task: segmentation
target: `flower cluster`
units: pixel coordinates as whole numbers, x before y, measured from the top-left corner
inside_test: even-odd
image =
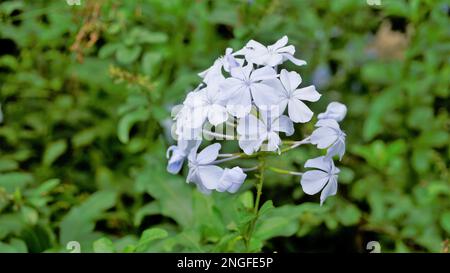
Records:
[[[307,63],[294,57],[295,49],[293,45],[288,45],[288,39],[286,35],[272,45],[265,46],[258,42],[250,40],[245,47],[235,52],[230,48],[226,49],[225,55],[217,59],[211,67],[198,74],[202,79],[201,84],[187,95],[182,105],[174,107],[173,116],[175,123],[174,131],[178,144],[168,149],[168,171],[174,174],[179,172],[187,159],[189,170],[186,181],[195,184],[202,193],[209,193],[213,190],[234,193],[240,188],[247,176],[246,172],[255,170],[259,167],[246,169],[236,166],[232,168],[222,168],[218,164],[242,157],[251,157],[266,152],[283,152],[280,148],[283,143],[280,133],[290,136],[295,133],[294,124],[310,122],[314,114],[306,103],[319,101],[321,95],[313,85],[300,87],[303,78],[296,72],[278,68],[287,60],[300,67]],[[335,194],[337,189],[337,176],[339,169],[334,166],[333,157],[338,156],[340,160],[345,152],[345,134],[337,123],[343,120],[347,110],[344,104],[333,102],[328,105],[326,112],[319,114],[315,129],[309,137],[299,141],[292,141],[290,149],[305,144],[312,144],[321,149],[327,149],[326,155],[308,160],[305,164],[305,168],[315,168],[304,173],[291,172],[302,176],[301,184],[305,193],[314,194],[322,190],[321,203],[329,196]],[[198,152],[204,136],[215,137],[219,139],[237,139],[241,152],[233,154],[220,154],[221,145],[217,142]],[[232,133],[221,134],[216,131],[223,126]],[[215,132],[211,131],[214,126]]]

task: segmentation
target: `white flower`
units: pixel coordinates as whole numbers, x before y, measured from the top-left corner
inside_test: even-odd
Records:
[[[200,104],[195,107],[203,108],[202,112],[203,116],[199,116],[199,117],[207,118],[212,125],[216,126],[224,122],[228,119],[228,113],[226,108],[224,99],[221,95],[219,91],[218,86],[212,85],[208,85],[207,87],[199,91],[200,95],[199,98],[201,100]]]
[[[182,107],[176,115],[177,127],[177,135],[184,135],[188,133],[192,135],[191,131],[194,129],[201,129],[205,121],[208,120],[212,125],[216,126],[224,122],[228,119],[228,112],[225,106],[225,102],[222,97],[217,86],[212,84],[200,90],[189,93],[186,98]]]
[[[301,101],[307,101],[314,102],[319,100],[321,96],[316,90],[313,85],[303,88],[296,89],[301,84],[302,80],[299,74],[295,72],[289,72],[283,68],[280,73],[280,81],[274,80],[267,82],[267,84],[273,87],[279,95],[279,106],[282,113],[288,106],[288,114],[292,121],[304,123],[310,121],[314,113]]]
[[[203,124],[205,119],[204,108],[202,107],[204,104],[204,93],[197,91],[191,91],[187,96],[183,103],[183,105],[176,115],[175,118],[177,122],[177,129],[181,130],[183,128],[200,128]]]
[[[222,176],[223,172],[223,169],[215,165],[210,164],[217,159],[221,146],[218,142],[204,148],[198,155],[196,150],[192,150],[188,156],[189,164],[189,172],[187,177],[187,181],[195,183],[199,189],[204,193],[210,193],[210,191],[216,189],[219,184],[219,180]]]
[[[284,132],[287,136],[294,134],[294,129],[292,121],[285,115],[278,116],[277,114],[269,113],[261,111],[261,119],[256,118],[255,116],[251,114],[239,120],[237,128],[237,132],[239,135],[239,145],[244,152],[249,155],[259,150],[262,144],[267,140],[267,151],[274,151],[279,150],[279,146],[281,142],[279,135],[279,132]]]
[[[288,40],[288,36],[284,36],[274,44],[267,47],[258,42],[251,40],[247,43],[246,47],[245,56],[248,62],[254,63],[260,65],[265,65],[274,66],[278,65],[282,63],[287,59],[299,66],[305,65],[307,63],[305,61],[297,59],[293,56],[295,52],[295,47],[291,45],[287,46]]]
[[[218,83],[224,79],[222,72],[222,67],[226,72],[230,72],[231,68],[242,66],[244,60],[235,58],[233,52],[233,48],[227,48],[224,56],[219,57],[214,63],[211,67],[202,72],[198,74],[203,80],[206,84],[210,84],[215,82]]]
[[[189,140],[179,139],[177,146],[173,145],[168,148],[166,155],[169,160],[167,166],[167,170],[169,173],[176,174],[180,171],[183,165],[185,158],[187,157],[191,150],[197,150],[198,146],[200,145],[201,141],[197,140]]]
[[[276,71],[272,68],[267,66],[257,69],[253,71],[253,64],[250,63],[243,67],[230,68],[231,76],[223,81],[220,87],[227,94],[228,102],[227,108],[231,113],[237,117],[242,117],[246,115],[250,112],[252,104],[252,97],[254,102],[258,107],[263,106],[272,105],[278,100],[271,87],[261,82],[261,81],[266,80],[273,79],[277,77]]]
[[[347,111],[347,107],[343,104],[338,102],[330,102],[327,107],[326,112],[322,113],[321,112],[318,116],[319,119],[333,119],[337,121],[338,122],[342,121],[346,115]]]
[[[218,192],[222,192],[226,191],[230,193],[234,193],[238,191],[247,176],[240,167],[235,167],[231,169],[225,168],[225,169],[219,181],[219,186],[218,184],[217,190]]]
[[[327,157],[332,157],[335,155],[339,155],[340,161],[345,153],[345,141],[346,135],[340,128],[338,123],[333,119],[322,119],[317,122],[315,126],[318,127],[311,135],[311,143],[315,145],[320,149],[328,148],[327,153]]]
[[[209,84],[222,81],[225,78],[222,73],[223,61],[222,57],[218,59],[217,59],[212,66],[204,71],[199,73],[198,75],[202,78],[203,78],[203,82],[209,85]]]
[[[337,181],[338,175],[337,175],[340,171],[334,164],[333,160],[328,157],[321,156],[321,157],[316,158],[308,160],[305,164],[305,168],[313,168],[317,169],[308,171],[303,174],[300,182],[303,190],[306,194],[313,195],[317,193],[322,190],[320,198],[321,206],[328,196],[336,195],[337,189]]]

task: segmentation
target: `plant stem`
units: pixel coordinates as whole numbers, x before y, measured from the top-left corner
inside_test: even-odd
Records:
[[[253,208],[254,217],[253,218],[249,225],[246,238],[246,245],[247,251],[249,251],[251,240],[252,235],[255,228],[255,226],[259,216],[259,209],[262,192],[263,185],[264,181],[264,173],[266,165],[266,160],[264,155],[262,155],[258,157],[260,163],[259,166],[259,170],[258,181],[256,185],[257,193],[256,192],[256,197]]]
[[[287,170],[274,167],[268,167],[268,169],[272,171],[277,173],[291,175],[295,175],[300,176],[304,174],[300,172],[291,171]]]
[[[246,168],[242,168],[242,171],[247,172],[258,170],[259,166],[253,166],[255,167]]]

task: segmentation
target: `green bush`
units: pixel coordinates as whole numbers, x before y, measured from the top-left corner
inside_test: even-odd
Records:
[[[450,141],[449,136],[450,36],[448,31],[450,8],[446,0],[381,0],[381,6],[372,6],[361,0],[326,1],[302,0],[207,1],[157,0],[140,1],[84,0],[80,6],[70,6],[64,1],[14,1],[0,2],[0,100],[4,119],[0,126],[0,252],[69,252],[70,241],[80,242],[82,252],[130,252],[189,251],[202,252],[265,251],[291,252],[334,251],[365,252],[367,241],[380,241],[382,251],[407,252],[441,252],[450,233]],[[316,196],[304,196],[297,177],[268,174],[263,194],[264,203],[251,246],[246,250],[241,231],[251,219],[249,212],[254,199],[251,179],[236,195],[222,194],[203,195],[185,182],[183,177],[166,173],[165,151],[172,143],[167,126],[172,105],[177,104],[199,81],[197,73],[208,67],[227,47],[240,48],[250,39],[271,43],[286,34],[299,51],[295,54],[309,64],[298,69],[306,83],[314,83],[325,98],[347,104],[349,112],[342,126],[347,133],[347,153],[340,165],[339,192],[321,207]],[[294,150],[286,157],[269,159],[270,165],[296,169],[314,153],[310,150]],[[312,110],[323,110],[329,101],[321,100]],[[303,133],[313,129],[305,126]]]

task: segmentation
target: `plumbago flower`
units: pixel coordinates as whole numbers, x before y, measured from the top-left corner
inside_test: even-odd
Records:
[[[237,128],[237,132],[239,136],[239,146],[248,156],[259,150],[262,144],[267,140],[267,151],[279,151],[279,147],[281,140],[278,133],[283,132],[288,136],[292,135],[294,132],[293,122],[285,115],[270,115],[270,112],[262,111],[261,113],[262,117],[259,119],[254,115],[250,114],[239,121]]]
[[[295,64],[299,66],[308,64],[305,61],[297,59],[293,56],[295,52],[295,47],[291,45],[287,46],[288,40],[288,36],[284,36],[274,44],[266,47],[260,43],[253,40],[249,41],[245,47],[245,56],[247,61],[260,65],[276,66],[282,63],[286,60],[289,60]]]
[[[345,135],[339,124],[344,118],[347,112],[346,106],[337,102],[331,102],[324,113],[320,113],[315,124],[316,129],[308,136],[300,140],[283,140],[283,136],[291,136],[295,134],[295,129],[313,120],[314,114],[309,104],[318,101],[322,96],[313,85],[302,87],[302,78],[297,71],[289,71],[280,66],[287,60],[301,67],[307,63],[294,57],[295,47],[288,44],[288,36],[284,36],[272,45],[266,46],[253,40],[237,51],[227,47],[224,55],[218,58],[211,67],[200,73],[201,82],[198,87],[188,93],[182,104],[175,107],[172,113],[174,121],[173,134],[178,143],[168,148],[168,172],[175,174],[182,171],[184,163],[187,159],[187,182],[195,184],[202,193],[209,194],[214,191],[221,192],[236,193],[251,173],[257,171],[257,201],[261,195],[265,171],[269,171],[300,176],[300,184],[306,194],[315,194],[321,191],[320,205],[330,196],[336,194],[339,170],[334,164],[333,160],[335,156],[341,160],[345,152]],[[326,154],[306,161],[304,165],[305,173],[266,166],[265,158],[269,156],[281,156],[286,152],[306,144],[314,145],[319,149],[326,149]],[[234,147],[240,150],[231,153],[221,153],[221,145],[218,140],[238,141]],[[258,165],[242,167],[248,158],[258,159]],[[255,201],[255,214],[259,208],[259,202]],[[209,145],[201,145],[205,141],[209,141]]]
[[[322,156],[320,157],[308,160],[305,164],[305,168],[314,168],[317,170],[311,170],[306,172],[302,175],[301,184],[304,192],[312,196],[322,190],[320,198],[321,205],[328,196],[335,195],[337,191],[337,181],[338,175],[337,175],[340,171],[334,164],[333,160],[329,157]]]
[[[251,111],[252,101],[259,107],[270,105],[277,100],[272,88],[261,81],[266,80],[273,79],[277,77],[276,71],[271,67],[267,66],[253,70],[253,63],[249,63],[243,67],[235,67],[230,69],[231,76],[223,81],[221,88],[228,94],[224,95],[228,98],[228,109],[235,117],[244,117]]]

